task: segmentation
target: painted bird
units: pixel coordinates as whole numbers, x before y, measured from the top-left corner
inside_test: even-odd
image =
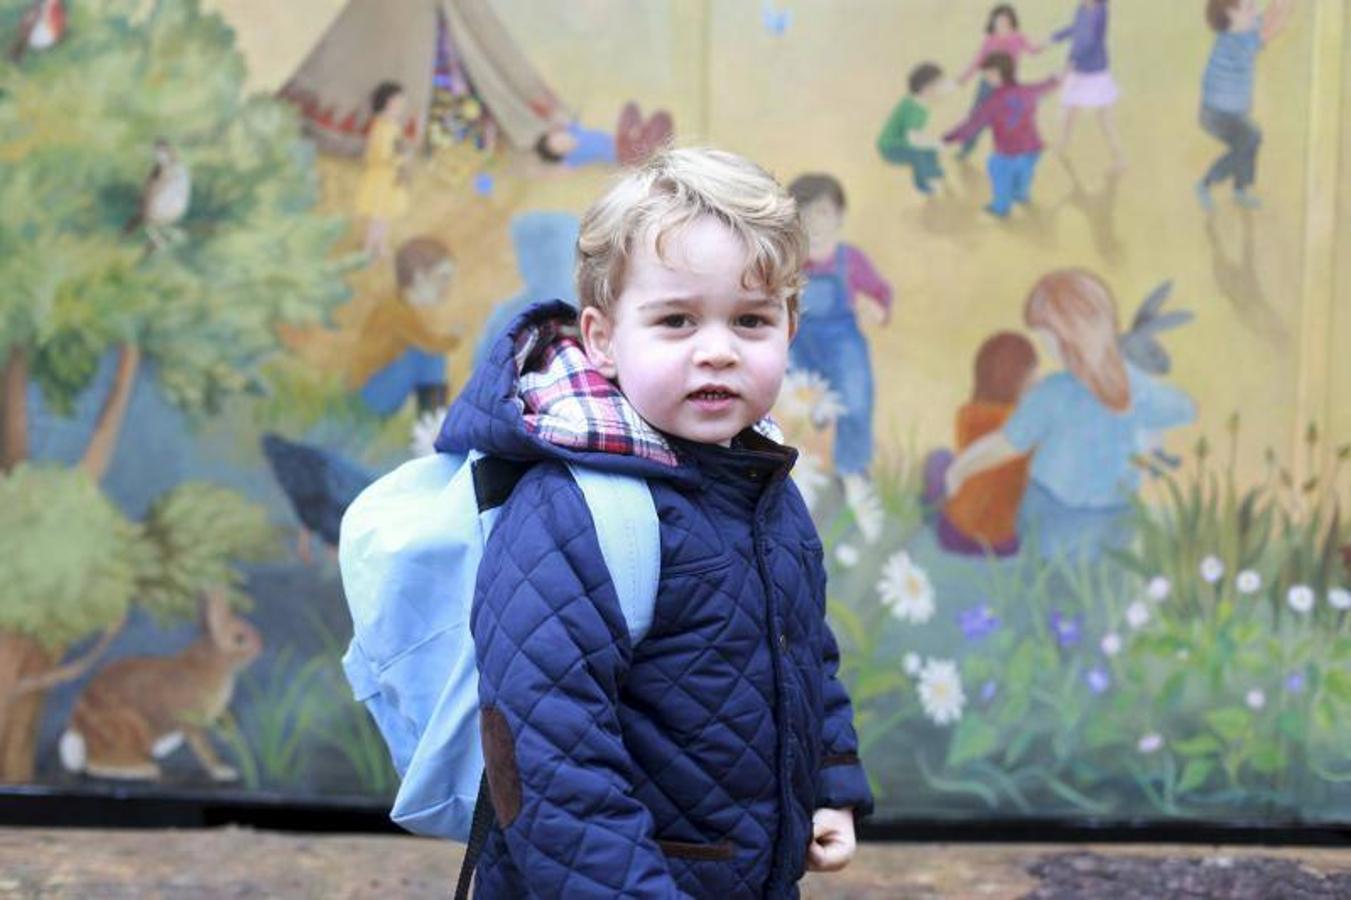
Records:
[[[58,43],[64,36],[67,18],[63,0],[33,0],[31,6],[21,19],[9,51],[9,58],[18,65],[29,50],[39,51],[49,49]]]
[[[124,226],[124,234],[130,234],[143,227],[154,248],[161,247],[174,232],[174,227],[186,214],[191,198],[192,183],[189,170],[168,141],[161,138],[156,140],[154,147],[155,164],[148,175],[142,189],[138,212]]]
[[[311,535],[316,535],[331,548],[337,547],[341,519],[347,508],[362,490],[375,480],[375,474],[331,451],[287,439],[268,432],[262,436],[262,449],[277,481],[289,500],[302,526],[298,547],[301,558],[307,563],[312,562]]]

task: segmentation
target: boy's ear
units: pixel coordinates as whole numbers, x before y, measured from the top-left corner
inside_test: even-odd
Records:
[[[581,311],[579,323],[583,345],[589,362],[605,377],[612,380],[617,377],[617,367],[614,360],[612,345],[614,334],[613,322],[610,317],[596,307],[587,307]]]

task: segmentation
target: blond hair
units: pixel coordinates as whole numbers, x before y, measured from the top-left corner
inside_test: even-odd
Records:
[[[1066,366],[1073,376],[1090,389],[1104,406],[1119,413],[1128,409],[1131,402],[1130,386],[1124,361],[1118,349],[1118,321],[1116,304],[1107,286],[1095,275],[1082,269],[1063,269],[1046,274],[1036,283],[1026,302],[1025,321],[1029,327],[1047,329],[1055,336]]]
[[[742,156],[709,148],[664,149],[638,168],[625,174],[585,213],[580,226],[576,275],[581,307],[595,307],[609,316],[622,290],[626,267],[636,239],[645,239],[650,229],[655,229],[655,247],[660,257],[667,236],[703,216],[711,216],[729,228],[748,251],[742,287],[759,288],[784,299],[794,315],[803,282],[801,271],[806,258],[807,242],[795,202],[770,174]]]

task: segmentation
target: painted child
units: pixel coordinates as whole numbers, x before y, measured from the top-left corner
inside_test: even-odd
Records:
[[[1199,121],[1203,129],[1226,146],[1225,152],[1214,161],[1195,189],[1202,209],[1210,212],[1213,206],[1210,190],[1213,185],[1232,180],[1236,203],[1247,208],[1258,208],[1261,202],[1250,191],[1255,180],[1257,159],[1262,133],[1252,117],[1254,78],[1257,53],[1289,25],[1294,0],[1271,0],[1264,15],[1260,12],[1257,0],[1209,0],[1206,12],[1207,21],[1217,35],[1204,73]]]
[[[398,411],[410,395],[414,396],[420,413],[444,407],[448,401],[445,355],[460,346],[461,337],[436,326],[429,315],[444,302],[455,269],[447,247],[435,238],[417,237],[401,245],[394,262],[399,293],[374,307],[362,323],[347,378],[373,412],[386,417]]]
[[[1094,558],[1104,549],[1129,542],[1129,503],[1139,486],[1141,474],[1133,459],[1152,433],[1193,422],[1197,410],[1185,392],[1155,381],[1125,361],[1118,348],[1118,315],[1115,299],[1100,278],[1082,269],[1052,271],[1037,282],[1026,301],[1024,319],[1041,343],[1045,355],[1065,369],[1045,378],[1020,399],[1016,410],[1003,426],[972,443],[955,461],[946,474],[948,496],[957,496],[970,478],[1028,454],[1033,454],[1029,485],[1019,512],[1019,532],[1025,542],[1034,534],[1041,554],[1049,559],[1070,556]]]
[[[930,105],[941,89],[943,77],[942,69],[935,64],[927,62],[914,67],[908,78],[908,93],[893,110],[885,123],[877,141],[878,151],[886,162],[911,167],[914,186],[923,194],[930,195],[933,191],[932,181],[944,179],[944,173],[938,158],[938,142],[926,131],[930,115]]]
[[[370,259],[384,258],[388,253],[388,234],[391,221],[404,213],[408,206],[407,173],[408,151],[403,138],[406,97],[402,86],[398,82],[386,81],[377,86],[371,97],[372,119],[367,139],[362,174],[356,199],[356,212],[368,219],[363,249]]]
[[[994,150],[986,163],[992,191],[992,200],[985,210],[1000,219],[1008,217],[1014,203],[1029,204],[1031,186],[1044,145],[1036,123],[1039,99],[1057,86],[1058,78],[1054,76],[1035,84],[1026,85],[1018,83],[1014,60],[1005,53],[992,53],[981,64],[981,75],[993,89],[988,98],[967,120],[944,136],[946,142],[964,142],[976,136],[988,126],[994,135]]]
[[[820,374],[845,407],[837,420],[834,445],[835,470],[845,479],[846,491],[852,496],[860,490],[859,480],[866,478],[873,458],[874,381],[868,345],[855,316],[859,293],[874,301],[884,324],[889,321],[894,297],[891,285],[880,276],[867,256],[859,249],[840,240],[847,203],[841,182],[827,174],[806,174],[795,179],[787,188],[800,209],[809,242],[808,256],[804,270],[807,280],[800,304],[800,327],[791,348],[792,367]]]
[[[950,552],[966,555],[1012,556],[1019,551],[1017,516],[1029,478],[1030,457],[1020,455],[1000,465],[967,478],[957,493],[948,497],[936,527],[939,544]],[[985,435],[1000,429],[1012,415],[1021,396],[1035,381],[1038,357],[1031,341],[1014,332],[1000,332],[987,339],[979,348],[974,365],[974,388],[970,401],[957,410],[955,444],[958,454]]]
[[[1037,54],[1045,50],[1045,45],[1032,42],[1020,29],[1020,22],[1015,8],[1010,4],[997,4],[989,13],[985,29],[985,37],[971,62],[958,78],[958,83],[964,85],[977,75],[986,59],[993,53],[1003,53],[1011,57],[1017,65],[1025,54]],[[975,98],[971,107],[971,113],[981,106],[993,89],[986,79],[980,77]],[[966,159],[973,151],[978,141],[978,135],[964,142],[958,154],[960,159]]]
[[[838,871],[854,856],[854,821],[873,806],[846,693],[837,676],[840,654],[823,614],[826,577],[815,527],[789,475],[796,457],[766,419],[785,377],[807,244],[796,206],[769,174],[741,157],[713,150],[672,150],[627,173],[583,216],[578,249],[579,312],[561,301],[533,306],[503,334],[451,409],[436,447],[445,452],[477,451],[529,465],[503,504],[484,549],[470,623],[477,655],[484,760],[493,815],[478,868],[477,898],[792,898],[805,871]],[[659,526],[660,573],[650,628],[635,647],[588,509],[568,464],[646,479]]]
[[[1119,90],[1110,70],[1107,46],[1107,33],[1109,21],[1108,0],[1080,0],[1072,24],[1052,34],[1052,42],[1070,41],[1068,68],[1061,95],[1062,113],[1062,132],[1057,151],[1062,158],[1066,158],[1078,110],[1091,110],[1096,112],[1102,132],[1113,156],[1112,171],[1119,172],[1125,169],[1125,157],[1111,111],[1119,98]]]

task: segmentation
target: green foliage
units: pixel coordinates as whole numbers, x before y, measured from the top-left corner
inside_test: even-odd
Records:
[[[82,470],[22,463],[0,481],[0,585],[0,629],[27,634],[50,648],[60,648],[121,618],[136,595],[138,583],[153,564],[139,527],[127,521]]]
[[[0,183],[0,276],[0,345],[28,345],[35,378],[56,409],[67,409],[75,394],[88,383],[100,358],[111,346],[134,341],[156,365],[171,400],[190,413],[214,413],[229,394],[255,387],[260,364],[277,349],[276,324],[316,322],[345,297],[344,264],[330,258],[343,223],[312,214],[318,193],[312,155],[288,107],[273,99],[243,95],[244,65],[230,29],[218,15],[202,13],[199,0],[161,0],[141,14],[139,2],[74,3],[67,38],[50,51],[29,54],[21,66],[0,66],[0,163],[8,171]],[[121,226],[135,214],[157,137],[168,139],[191,170],[194,193],[178,239],[152,252],[142,235],[123,235]],[[0,0],[0,21],[15,19],[28,0]]]
[[[250,788],[294,788],[305,784],[309,762],[307,748],[308,738],[332,701],[331,697],[317,690],[327,659],[317,655],[302,663],[295,663],[291,648],[285,648],[270,667],[271,675],[264,679],[250,673],[241,678],[244,714],[242,718],[226,718],[222,734],[234,753],[243,783]]]
[[[154,564],[145,575],[138,600],[149,612],[163,619],[191,615],[201,594],[208,589],[225,589],[234,606],[248,605],[248,597],[238,588],[243,578],[233,565],[239,561],[266,559],[278,543],[265,509],[228,490],[210,484],[189,482],[179,485],[157,500],[144,522],[145,539],[153,549]]]
[[[0,601],[0,630],[27,634],[53,649],[63,649],[80,638],[107,628],[122,618],[131,602],[140,603],[161,619],[194,615],[201,593],[210,588],[225,590],[237,606],[249,601],[238,588],[241,577],[234,567],[238,561],[261,558],[276,544],[265,510],[222,488],[200,483],[182,484],[158,500],[143,524],[129,522],[82,469],[27,463],[0,477],[0,583],[6,586]]]
[[[840,672],[854,699],[860,743],[883,802],[902,797],[908,810],[997,810],[1004,813],[1217,818],[1237,816],[1320,815],[1346,802],[1332,789],[1351,780],[1345,749],[1351,738],[1351,616],[1345,608],[1348,575],[1339,552],[1351,539],[1340,505],[1341,467],[1351,451],[1338,448],[1326,470],[1316,471],[1317,431],[1306,435],[1309,477],[1297,485],[1270,454],[1270,478],[1255,487],[1239,490],[1233,473],[1238,429],[1231,423],[1228,461],[1217,460],[1208,442],[1199,443],[1180,474],[1157,472],[1162,501],[1134,507],[1135,543],[1091,565],[1044,560],[1032,545],[1013,560],[959,560],[927,549],[921,535],[906,542],[935,585],[936,615],[924,624],[896,621],[874,587],[884,570],[875,556],[831,573],[836,596],[829,617],[845,653]],[[954,661],[966,699],[957,720],[944,724],[932,719],[919,699],[924,675],[907,676],[904,659]],[[963,630],[959,614],[984,605],[999,624],[980,634]],[[1201,564],[1212,556],[1224,572],[1207,580]]]

